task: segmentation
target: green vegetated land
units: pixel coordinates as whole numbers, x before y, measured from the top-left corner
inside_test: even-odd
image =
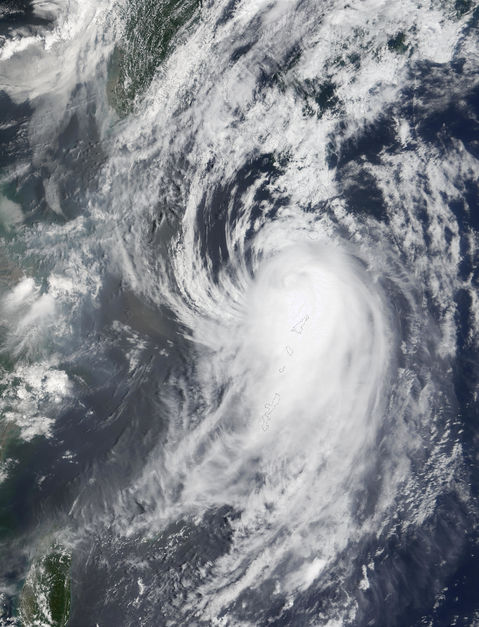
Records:
[[[20,598],[19,616],[23,627],[45,626],[60,627],[66,626],[69,619],[71,590],[70,585],[70,577],[71,555],[60,547],[56,546],[49,554],[34,562],[27,577]]]
[[[163,62],[172,49],[181,30],[192,26],[199,14],[200,0],[131,0],[125,13],[125,31],[122,39],[115,48],[110,60],[108,88],[109,102],[120,115],[126,115],[133,109],[135,101],[149,86],[159,65]]]

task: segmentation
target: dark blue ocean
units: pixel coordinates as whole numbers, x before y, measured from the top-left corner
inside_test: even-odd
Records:
[[[89,627],[146,626],[441,627],[479,625],[478,488],[479,294],[478,290],[479,212],[479,7],[469,0],[314,2],[310,0],[165,1],[133,0],[82,2],[3,0],[0,8],[0,625]]]

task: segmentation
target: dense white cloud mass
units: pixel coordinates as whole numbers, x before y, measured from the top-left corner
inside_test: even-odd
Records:
[[[111,59],[136,68],[125,40],[139,2],[39,4],[36,12],[53,20],[50,27],[6,36],[0,55],[2,79],[11,106],[32,108],[21,129],[30,150],[2,170],[2,184],[29,176],[42,178],[42,218],[2,190],[0,222],[9,247],[0,313],[7,391],[0,402],[2,417],[27,441],[48,437],[57,457],[79,468],[49,532],[78,554],[72,624],[79,625],[80,605],[100,624],[189,625],[403,625],[441,611],[446,585],[476,520],[471,460],[464,434],[466,410],[464,352],[477,350],[477,152],[477,18],[472,6],[449,2],[354,0],[348,3],[241,0],[234,3],[202,2],[125,109],[115,101],[139,79],[132,70],[122,75]],[[13,470],[0,467],[4,483]],[[65,424],[79,433],[69,440]]]

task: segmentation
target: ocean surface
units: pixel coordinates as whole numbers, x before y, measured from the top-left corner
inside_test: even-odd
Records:
[[[0,5],[0,625],[94,627],[343,627],[479,626],[478,222],[479,218],[479,4],[470,0],[1,0]]]

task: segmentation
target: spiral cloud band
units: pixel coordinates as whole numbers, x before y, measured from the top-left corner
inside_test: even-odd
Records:
[[[89,625],[356,626],[473,625],[479,614],[471,583],[477,581],[477,346],[479,323],[477,249],[479,107],[477,9],[470,2],[297,1],[103,2],[35,3],[23,18],[11,9],[0,52],[3,109],[0,202],[0,370],[4,387],[0,401],[0,587],[4,624],[50,624]],[[65,600],[57,620],[48,585],[60,579]]]

